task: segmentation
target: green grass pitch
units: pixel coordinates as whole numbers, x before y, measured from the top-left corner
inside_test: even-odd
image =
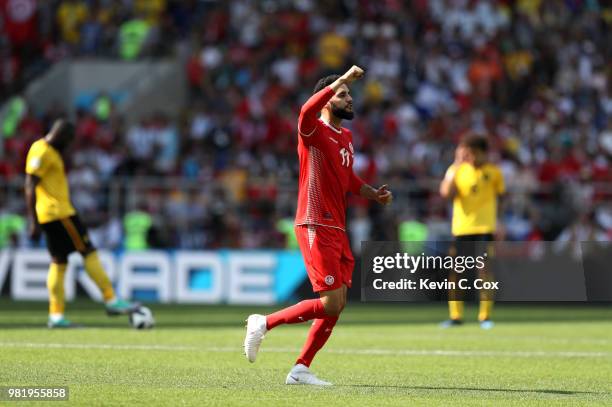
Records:
[[[446,317],[445,304],[404,304],[382,305],[349,304],[327,345],[314,361],[311,369],[321,377],[336,384],[331,388],[285,386],[283,382],[306,336],[308,325],[282,326],[267,334],[256,364],[248,363],[242,353],[245,317],[252,312],[270,312],[269,308],[255,307],[171,306],[151,305],[157,320],[157,327],[149,332],[130,329],[126,317],[107,318],[98,304],[86,301],[69,304],[68,316],[74,321],[85,324],[88,328],[62,331],[45,329],[46,303],[14,303],[5,299],[0,302],[0,386],[69,386],[70,402],[52,402],[53,406],[67,405],[178,406],[185,405],[302,406],[438,405],[529,406],[612,405],[612,308],[608,305],[527,305],[497,304],[495,312],[496,327],[484,332],[474,322],[476,309],[467,307],[467,325],[447,330],[438,329],[438,322]],[[19,406],[42,404],[19,402]],[[0,405],[15,404],[4,401]]]

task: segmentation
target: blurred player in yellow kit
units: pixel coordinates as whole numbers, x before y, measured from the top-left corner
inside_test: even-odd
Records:
[[[455,155],[455,161],[448,169],[440,187],[440,193],[442,197],[453,200],[452,234],[456,243],[453,247],[454,254],[465,249],[472,244],[461,242],[493,242],[497,224],[497,198],[506,191],[503,176],[499,167],[487,161],[488,149],[488,143],[486,138],[477,136],[469,136],[458,145]],[[480,291],[480,308],[478,318],[482,328],[489,329],[493,327],[491,316],[493,301],[485,291]],[[441,325],[447,327],[463,324],[464,303],[453,296],[449,301],[450,319]],[[484,244],[488,254],[492,255],[492,243],[474,243],[475,246]],[[481,270],[481,277],[489,278],[485,274],[487,270]]]
[[[83,257],[84,266],[87,273],[101,290],[107,313],[111,315],[127,314],[134,311],[138,305],[117,298],[111,283],[101,264],[96,250],[89,239],[86,228],[81,222],[70,200],[69,190],[62,155],[75,137],[75,127],[65,120],[57,120],[47,135],[33,143],[27,155],[25,189],[26,204],[30,223],[29,228],[30,239],[38,240],[42,231],[45,235],[47,245],[52,261],[50,265],[47,281],[49,296],[49,328],[68,328],[76,326],[63,316],[65,308],[64,291],[64,279],[69,254],[77,250]]]

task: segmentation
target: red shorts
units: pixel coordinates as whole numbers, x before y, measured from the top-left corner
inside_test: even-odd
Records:
[[[308,276],[315,292],[328,291],[340,288],[343,284],[350,288],[352,284],[352,275],[354,267],[354,260],[346,232],[336,228],[311,225],[300,225],[295,228],[296,235],[306,267]]]

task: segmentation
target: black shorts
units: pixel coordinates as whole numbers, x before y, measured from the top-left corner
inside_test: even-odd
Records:
[[[461,271],[449,270],[448,276],[448,280],[452,282],[457,282],[461,279],[465,279],[469,281],[471,286],[476,278],[493,281],[493,272],[487,260],[491,260],[494,255],[494,244],[495,239],[493,234],[476,234],[472,235],[464,235],[456,236],[450,250],[450,255],[457,257],[485,257],[485,268],[467,267]],[[494,296],[493,292],[486,290],[480,290],[478,294],[474,290],[452,289],[448,292],[449,300],[464,300],[476,297],[482,300],[493,300]]]
[[[472,234],[470,235],[463,235],[455,236],[455,241],[485,241],[487,242],[494,241],[494,235],[492,234]]]
[[[474,234],[472,235],[460,235],[454,237],[454,243],[451,248],[451,255],[472,256],[482,255],[485,251],[489,257],[492,255],[493,243],[495,239],[493,234]],[[475,242],[473,243],[466,243],[468,242]]]
[[[41,227],[44,232],[48,249],[52,257],[59,258],[66,258],[72,252],[77,251],[84,254],[95,250],[87,234],[87,229],[81,222],[77,214],[74,216],[42,224]]]

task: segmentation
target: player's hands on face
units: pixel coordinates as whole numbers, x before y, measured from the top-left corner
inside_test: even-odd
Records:
[[[388,189],[388,185],[386,184],[380,187],[376,192],[376,201],[381,204],[386,205],[390,204],[392,201],[393,197],[392,192]]]
[[[41,228],[39,224],[37,223],[31,223],[29,227],[28,234],[29,237],[32,241],[37,242],[40,240],[41,234]]]
[[[454,163],[458,165],[467,161],[469,152],[467,148],[461,145],[456,148],[455,153]]]
[[[346,83],[349,84],[360,78],[364,76],[364,70],[361,68],[355,65],[354,65],[342,76]]]
[[[454,182],[455,174],[456,176],[457,169],[461,164],[468,161],[469,150],[463,145],[459,145],[455,150],[454,163],[454,167],[449,169],[445,177],[445,181]]]

